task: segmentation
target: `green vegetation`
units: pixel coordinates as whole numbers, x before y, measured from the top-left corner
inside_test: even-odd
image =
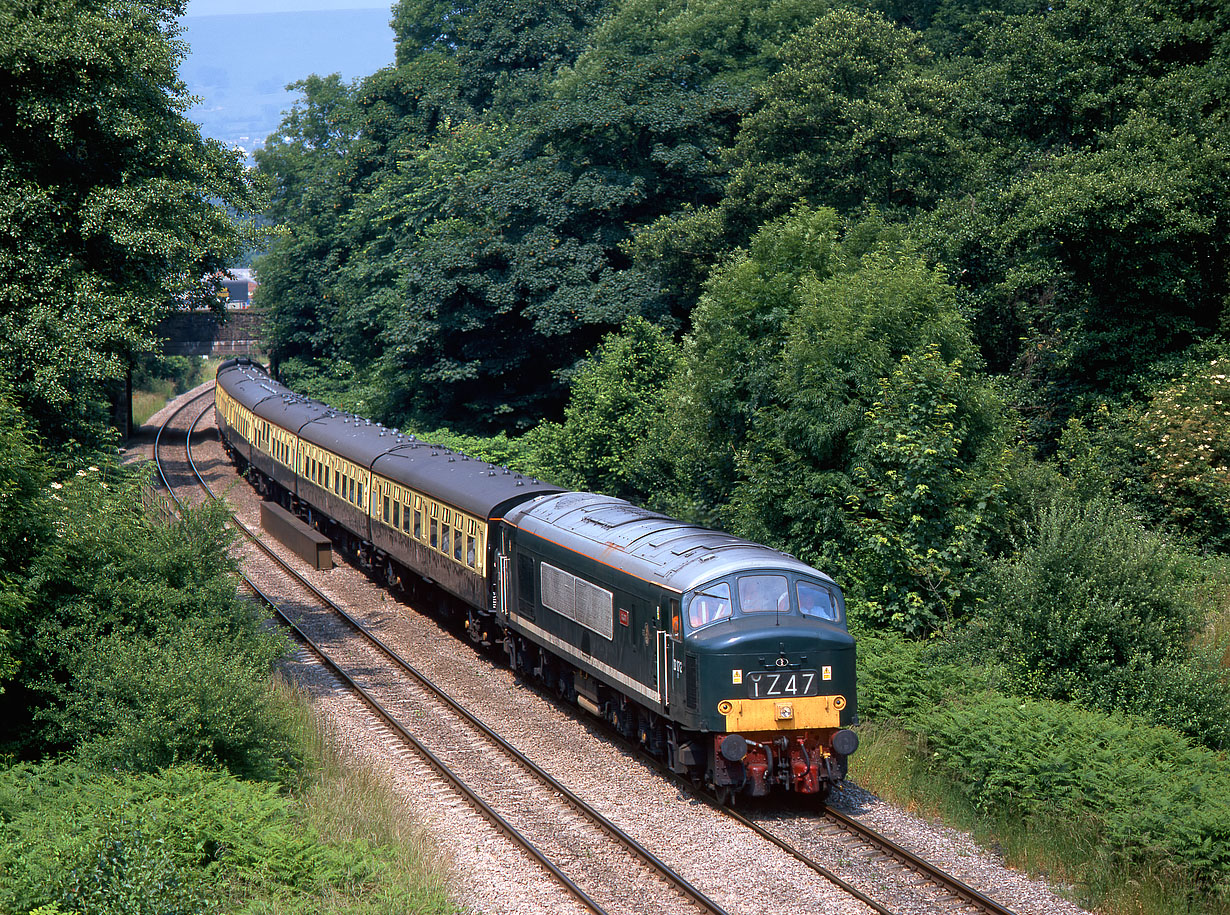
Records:
[[[0,774],[0,912],[24,913],[49,904],[80,915],[235,912],[330,912],[347,915],[386,912],[444,913],[454,910],[447,898],[440,865],[433,863],[421,835],[406,829],[406,815],[376,779],[332,757],[316,724],[305,715],[297,723],[297,741],[313,748],[306,776],[292,796],[276,783],[245,781],[220,770],[180,764],[147,774],[97,769],[71,761],[13,765]],[[280,702],[298,708],[301,702],[283,687]]]
[[[110,441],[104,409],[123,373],[176,374],[137,360],[167,310],[211,297],[206,279],[250,247],[256,209],[280,226],[259,269],[275,364],[290,384],[342,406],[569,486],[596,488],[763,541],[825,568],[841,580],[862,646],[863,777],[995,836],[1019,861],[1063,875],[1082,897],[1118,912],[1229,911],[1230,593],[1230,174],[1226,5],[1095,0],[851,4],[840,0],[401,1],[394,7],[395,64],[355,84],[312,75],[251,173],[185,121],[174,22],[183,5],[114,0],[17,0],[0,10],[0,254],[0,742],[21,763],[0,777],[3,871],[24,875],[2,906],[112,911],[306,908],[310,885],[344,911],[364,911],[361,894],[407,909],[418,891],[391,877],[385,851],[358,865],[348,835],[308,855],[297,836],[327,834],[303,799],[307,755],[286,702],[267,687],[280,647],[236,594],[221,518],[206,510],[160,527],[134,509],[139,482],[96,449]],[[254,818],[217,825],[218,798],[234,792]],[[89,827],[63,831],[70,809]]]
[[[996,673],[986,668],[971,676],[968,657],[947,655],[953,647],[864,634],[858,643],[862,652],[860,702],[873,724],[863,729],[864,743],[852,761],[852,778],[889,798],[943,816],[1000,844],[1011,861],[1047,872],[1074,886],[1084,904],[1167,913],[1230,911],[1230,833],[1230,771],[1224,755],[1198,746],[1170,728],[1153,726],[1120,713],[1103,713],[1068,703],[1020,698],[995,688]]]
[[[0,376],[14,391],[42,434],[55,441],[92,446],[106,440],[106,404],[136,354],[152,348],[157,320],[185,303],[214,300],[210,279],[242,249],[245,232],[230,212],[251,217],[260,206],[253,179],[243,169],[241,156],[203,138],[184,116],[190,102],[175,72],[184,51],[173,39],[184,3],[157,4],[123,0],[13,0],[0,8],[0,123],[6,125],[0,144]]]
[[[598,489],[783,548],[837,576],[862,639],[862,705],[875,781],[900,762],[902,792],[947,783],[946,797],[925,802],[995,835],[1020,861],[1064,875],[1084,898],[1117,912],[1226,912],[1230,870],[1224,857],[1230,714],[1230,294],[1226,7],[1159,0],[1127,9],[1109,0],[891,3],[797,0],[502,4],[498,27],[485,0],[448,6],[405,0],[395,7],[396,64],[352,86],[313,76],[257,166],[275,186],[272,214],[284,232],[258,266],[274,321],[272,358],[290,383],[384,421],[568,486]]]
[[[221,360],[190,357],[165,356],[158,354],[144,354],[137,359],[133,370],[132,389],[133,424],[138,427],[144,424],[171,399],[214,377]]]
[[[19,915],[151,913],[452,911],[440,871],[389,796],[328,758],[301,699],[272,683],[287,642],[240,593],[223,511],[206,507],[174,520],[150,518],[142,510],[149,474],[117,463],[109,417],[126,373],[164,400],[204,369],[199,360],[148,357],[158,319],[184,304],[215,301],[210,279],[242,250],[249,235],[243,223],[259,206],[257,183],[236,154],[204,139],[183,116],[190,103],[175,72],[185,50],[174,40],[183,4],[108,0],[18,0],[0,5],[0,291],[0,706],[0,914]]]

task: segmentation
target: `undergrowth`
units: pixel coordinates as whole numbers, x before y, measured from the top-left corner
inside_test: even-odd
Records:
[[[357,915],[452,912],[443,870],[392,795],[372,775],[336,759],[304,711],[305,740],[315,763],[301,771],[296,786],[244,781],[222,771],[195,766],[173,766],[151,775],[99,770],[70,760],[9,766],[0,775],[0,914],[19,915],[50,905],[78,915],[193,915],[219,912],[276,915],[305,912]]]
[[[1225,756],[1194,745],[1180,733],[1119,715],[1088,710],[1071,703],[1021,699],[998,691],[994,669],[977,670],[948,660],[932,646],[865,634],[860,638],[860,706],[865,719],[860,750],[852,760],[852,779],[906,808],[974,832],[984,843],[1001,850],[1011,864],[1044,874],[1069,889],[1076,902],[1121,915],[1230,914],[1230,765]]]

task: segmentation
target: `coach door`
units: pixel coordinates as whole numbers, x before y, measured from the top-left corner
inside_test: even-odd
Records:
[[[509,616],[509,604],[511,597],[511,585],[510,581],[511,567],[510,555],[511,551],[510,536],[506,528],[502,530],[496,555],[496,609],[497,617],[502,621],[507,621]]]

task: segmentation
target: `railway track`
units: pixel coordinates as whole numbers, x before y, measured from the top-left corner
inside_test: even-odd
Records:
[[[356,656],[338,663],[329,659],[329,649],[313,644],[312,650],[361,696],[402,740],[446,778],[451,771],[457,776],[453,784],[483,816],[508,835],[518,827],[484,799],[482,792],[500,793],[498,785],[517,785],[509,768],[530,772],[538,767],[461,706],[287,564],[237,519],[234,523],[300,588],[336,619],[342,619],[391,665],[415,682],[409,692],[404,683],[389,683],[367,690],[343,672],[342,666],[372,667],[372,657]],[[809,828],[800,828],[804,818],[756,819],[717,804],[713,798],[696,795],[879,914],[895,915],[894,909],[874,898],[857,875],[840,876],[818,859],[833,857],[824,844],[857,842],[859,849],[842,856],[858,862],[857,870],[886,869],[912,885],[911,911],[922,905],[934,911],[1013,915],[1007,908],[849,817],[831,809],[822,811],[818,831],[815,817],[805,818]],[[450,729],[442,744],[462,747],[462,755],[481,753],[476,747],[496,748],[506,762],[499,775],[472,790],[454,769],[466,769],[462,762],[421,744],[402,722],[432,720],[444,715],[464,724],[462,730]],[[638,860],[651,879],[662,881],[676,901],[681,898],[698,911],[722,912],[720,907],[630,838],[620,840],[618,827],[603,818],[591,821],[609,842],[613,839]],[[532,850],[515,838],[537,862],[587,907],[596,912],[605,910],[575,881],[526,835]],[[586,816],[585,803],[547,773],[539,771],[535,791],[564,798],[573,818]],[[192,463],[190,431],[185,437],[184,459],[192,474],[159,471],[173,493],[172,484],[198,486],[213,494]],[[567,849],[561,856],[573,860],[596,855],[602,846],[588,839]],[[293,620],[282,617],[304,637],[305,613]],[[633,910],[645,912],[646,894],[637,893]],[[558,832],[561,819],[555,817],[552,830]],[[511,792],[524,798],[523,789],[513,788]],[[645,759],[649,764],[662,771],[655,761]],[[680,910],[677,904],[667,907],[672,912]],[[899,889],[893,896],[901,906]],[[568,705],[567,715],[578,714]],[[193,422],[194,428],[208,407]]]
[[[689,794],[753,832],[881,915],[895,915],[895,910],[862,889],[870,881],[843,877],[820,861],[820,857],[832,857],[820,846],[843,834],[860,845],[852,856],[864,870],[871,867],[890,873],[898,882],[910,885],[914,894],[929,901],[935,909],[947,913],[969,913],[973,915],[1016,915],[1010,909],[856,819],[830,807],[819,809],[819,830],[815,818],[777,812],[750,816],[722,803],[715,795],[698,790],[604,723],[600,726],[604,736],[638,756],[642,762]],[[578,714],[568,705],[556,703],[568,715]]]
[[[368,705],[389,730],[456,790],[486,819],[519,847],[582,905],[592,911],[694,911],[725,915],[725,909],[478,719],[269,548],[238,518],[232,522],[278,569],[282,585],[291,582],[327,613],[327,622],[297,601],[297,610],[287,610],[287,601],[245,575],[245,583],[293,629],[296,637],[343,683]],[[181,500],[171,481],[183,484],[184,474],[167,470],[160,453],[163,431],[206,392],[185,404],[165,422],[155,442],[155,459],[160,475],[177,502]],[[196,470],[191,451],[191,435],[209,405],[193,421],[184,438],[184,455],[198,485],[213,497],[212,490]],[[327,623],[339,620],[363,641],[356,645]],[[616,881],[602,879],[609,874],[619,875]]]

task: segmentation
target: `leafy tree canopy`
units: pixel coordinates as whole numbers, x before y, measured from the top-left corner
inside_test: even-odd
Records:
[[[103,383],[123,377],[129,354],[154,346],[152,330],[160,317],[185,302],[212,299],[206,280],[240,252],[240,233],[227,210],[252,213],[257,202],[238,155],[204,139],[184,115],[190,101],[175,71],[185,49],[174,39],[183,2],[156,3],[133,0],[14,0],[0,6],[0,370],[41,431],[55,439],[96,440],[102,431]]]

